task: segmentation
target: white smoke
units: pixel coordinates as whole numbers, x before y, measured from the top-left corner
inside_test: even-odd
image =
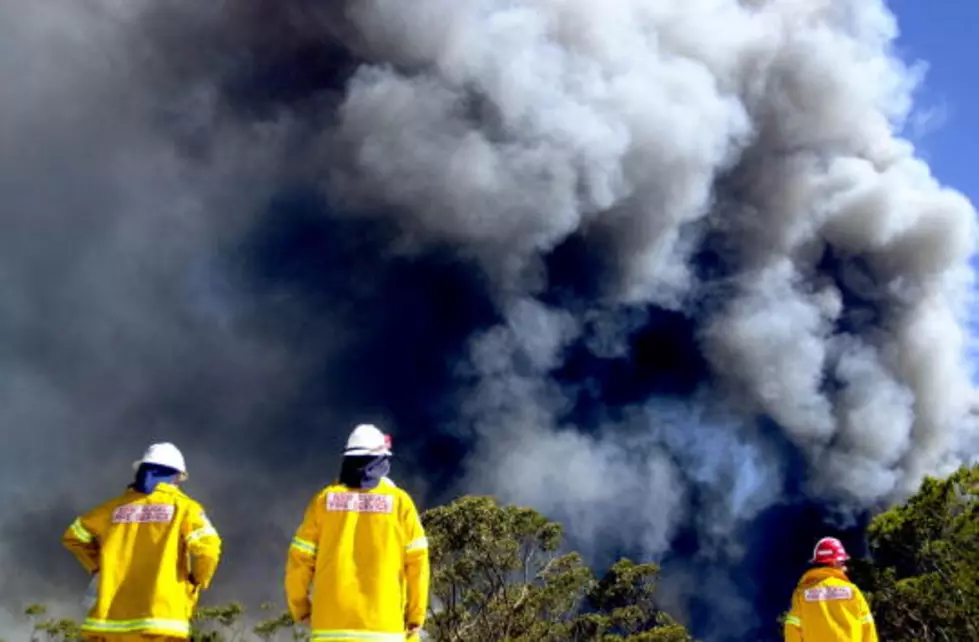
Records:
[[[898,28],[883,2],[698,1],[688,2],[473,2],[368,0],[351,6],[351,20],[383,65],[365,66],[349,86],[338,137],[351,168],[336,181],[356,203],[392,205],[421,240],[471,245],[494,275],[518,275],[573,232],[600,236],[620,268],[617,281],[606,284],[608,301],[678,305],[693,298],[707,285],[694,279],[685,228],[721,239],[731,265],[732,294],[704,320],[704,345],[715,373],[737,390],[743,411],[770,414],[815,466],[813,484],[824,496],[865,506],[905,494],[925,475],[955,461],[957,436],[970,427],[966,419],[972,389],[964,360],[961,301],[972,285],[968,259],[975,247],[975,212],[966,198],[938,184],[899,133],[911,110],[911,93],[921,74],[903,65],[890,50]],[[847,263],[840,279],[858,279],[881,318],[867,332],[839,333],[834,325],[845,311],[838,288],[817,265],[825,247],[866,262],[866,275]],[[510,328],[519,343],[550,342],[546,325]],[[827,375],[843,383],[839,394],[823,389]],[[500,282],[511,297],[526,282]]]
[[[580,434],[561,420],[569,403],[544,367],[520,365],[528,351],[560,363],[565,324],[554,321],[581,312],[540,311],[549,323],[511,323],[475,341],[473,363],[483,377],[468,410],[485,444],[472,469],[471,485],[556,511],[583,540],[631,538],[653,556],[668,550],[673,526],[685,520],[687,488],[714,489],[713,511],[730,511],[710,524],[727,533],[777,499],[780,477],[778,461],[753,435],[753,417],[760,412],[773,418],[810,467],[808,488],[812,496],[859,510],[906,497],[926,474],[942,474],[972,455],[966,448],[976,423],[968,418],[974,395],[966,361],[965,303],[973,284],[969,260],[976,243],[975,209],[963,196],[939,184],[902,134],[922,69],[904,65],[891,50],[898,31],[894,16],[878,0],[554,1],[359,0],[347,14],[377,65],[363,66],[348,88],[335,141],[345,160],[329,184],[362,207],[394,213],[419,244],[445,242],[469,247],[498,285],[501,310],[543,288],[538,260],[574,233],[600,249],[616,270],[601,291],[603,305],[646,303],[688,311],[698,318],[704,350],[729,410],[742,417],[690,441],[684,422],[671,426],[654,412],[645,432],[622,431],[611,421],[596,437]],[[728,269],[721,283],[697,278],[692,253],[709,240]],[[700,463],[685,483],[667,454]],[[820,263],[830,250],[839,266]]]

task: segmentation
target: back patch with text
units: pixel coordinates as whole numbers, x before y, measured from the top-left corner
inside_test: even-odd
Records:
[[[851,587],[841,586],[831,586],[809,589],[804,592],[804,599],[808,602],[843,600],[848,600],[853,598],[853,591]]]
[[[131,504],[117,507],[112,514],[112,523],[167,523],[172,521],[175,510],[175,506],[168,504]]]
[[[394,498],[390,495],[344,492],[332,492],[327,495],[326,507],[328,511],[334,511],[368,513],[393,513]]]

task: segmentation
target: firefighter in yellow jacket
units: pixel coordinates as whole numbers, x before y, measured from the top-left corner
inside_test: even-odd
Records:
[[[348,439],[338,481],[321,490],[310,502],[289,549],[285,577],[285,591],[289,610],[295,622],[309,622],[312,641],[399,641],[415,639],[425,621],[429,588],[429,568],[428,545],[416,507],[410,496],[386,477],[390,467],[390,438],[373,425],[356,426]]]
[[[839,539],[827,537],[820,540],[815,547],[811,563],[815,566],[804,574],[793,594],[791,610],[784,620],[784,642],[878,642],[875,624],[867,603],[859,588],[848,580],[846,562],[849,557]]]
[[[185,462],[179,450],[171,442],[150,445],[142,459],[134,462],[135,480],[124,493],[77,518],[64,533],[62,541],[92,576],[92,587],[97,592],[82,628],[85,639],[116,642],[151,639],[161,642],[186,640],[190,633],[190,623],[200,592],[210,585],[220,559],[221,540],[199,504],[178,489],[177,484],[187,478]]]

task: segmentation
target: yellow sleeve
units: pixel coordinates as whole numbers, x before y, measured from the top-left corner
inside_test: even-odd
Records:
[[[794,593],[792,600],[792,606],[788,614],[786,614],[783,628],[784,642],[803,642],[803,636],[801,612],[798,606],[797,597]]]
[[[429,545],[416,506],[405,492],[403,496],[404,501],[402,515],[403,527],[406,535],[405,556],[405,571],[407,583],[407,600],[405,618],[408,625],[424,625],[427,611],[429,596],[430,572]]]
[[[288,609],[294,621],[300,622],[310,615],[311,607],[309,597],[309,588],[313,580],[320,536],[319,507],[322,500],[322,494],[318,494],[307,505],[302,522],[296,531],[288,551],[284,585]]]
[[[62,543],[76,558],[89,573],[93,574],[99,570],[100,560],[100,548],[99,541],[98,516],[99,508],[75,519],[62,535]]]
[[[865,598],[859,590],[855,590],[858,599],[859,621],[862,625],[863,633],[862,639],[867,642],[878,642],[878,638],[875,623],[871,612]]]
[[[196,586],[203,590],[209,587],[214,577],[220,560],[222,549],[222,540],[201,506],[195,503],[191,505],[181,526],[181,533],[184,539],[190,559],[191,579]]]

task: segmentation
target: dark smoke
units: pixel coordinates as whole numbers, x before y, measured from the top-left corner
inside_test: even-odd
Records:
[[[308,495],[336,473],[340,443],[355,422],[372,420],[394,431],[398,458],[393,475],[427,505],[473,490],[532,505],[565,522],[573,541],[599,565],[622,553],[663,562],[668,602],[708,640],[765,639],[816,536],[840,533],[857,552],[867,512],[908,495],[926,473],[942,474],[976,453],[972,387],[964,359],[976,212],[962,196],[937,184],[902,133],[919,73],[893,55],[894,19],[879,0],[624,2],[456,0],[237,0],[218,4],[174,0],[0,0],[0,284],[0,417],[6,436],[0,456],[0,604],[12,618],[27,601],[45,600],[76,614],[85,578],[56,540],[76,514],[119,490],[131,475],[129,464],[151,440],[170,439],[183,448],[191,468],[190,492],[204,501],[228,544],[213,599],[278,600],[285,547]]]

